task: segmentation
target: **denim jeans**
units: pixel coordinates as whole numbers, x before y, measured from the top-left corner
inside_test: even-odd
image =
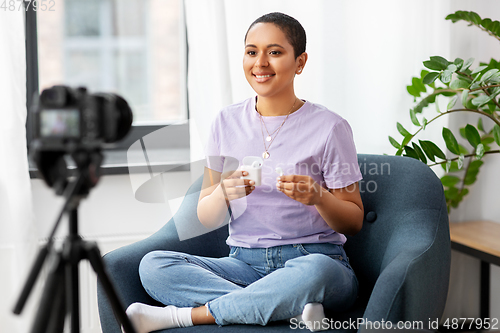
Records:
[[[209,310],[218,325],[237,324],[255,324],[266,325],[269,321],[285,320],[301,314],[306,303],[322,303],[325,309],[334,310],[344,310],[353,304],[357,296],[358,282],[341,245],[322,243],[320,244],[299,244],[279,246],[268,248],[252,248],[232,247],[228,257],[218,258],[210,258],[169,251],[155,251],[148,254],[142,259],[139,269],[140,278],[145,289],[152,298],[166,305],[174,305],[178,307],[196,307],[208,304]]]

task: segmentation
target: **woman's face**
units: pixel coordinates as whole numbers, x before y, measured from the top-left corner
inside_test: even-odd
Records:
[[[293,87],[294,76],[301,71],[307,57],[305,53],[295,59],[293,47],[288,41],[284,33],[275,25],[271,23],[256,23],[248,32],[245,44],[245,54],[243,60],[243,65],[246,78],[256,93],[262,97],[269,97],[278,96],[282,94],[294,94]]]

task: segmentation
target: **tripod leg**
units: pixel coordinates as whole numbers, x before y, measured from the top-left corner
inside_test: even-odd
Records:
[[[63,255],[65,259],[66,269],[66,289],[67,303],[71,315],[70,318],[71,333],[80,333],[80,313],[79,280],[79,263],[82,258],[83,241],[78,234],[78,212],[76,208],[74,208],[69,211],[69,234],[66,238],[63,247]]]
[[[58,253],[55,257],[45,284],[43,293],[41,298],[40,305],[38,310],[30,332],[33,333],[46,333],[50,320],[53,316],[54,312],[58,312],[54,304],[54,295],[64,294],[65,283],[64,268],[64,262],[60,253]],[[63,314],[62,319],[64,324],[64,316]]]
[[[131,323],[129,319],[121,302],[118,297],[115,289],[109,277],[106,272],[104,264],[102,260],[100,252],[95,242],[85,242],[85,251],[88,259],[97,275],[98,279],[101,283],[107,295],[116,316],[120,324],[122,324],[123,328],[126,333],[134,333],[136,332]]]
[[[62,285],[57,289],[57,293],[54,296],[53,305],[53,309],[50,318],[46,333],[62,333],[64,330],[64,326],[66,314],[66,293],[65,295],[66,290],[64,285]]]

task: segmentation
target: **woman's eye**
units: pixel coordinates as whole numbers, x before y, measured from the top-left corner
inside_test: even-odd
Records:
[[[282,53],[279,51],[270,51],[270,54],[274,55],[278,55]]]
[[[247,54],[252,56],[256,54],[256,52],[254,51],[247,51]]]

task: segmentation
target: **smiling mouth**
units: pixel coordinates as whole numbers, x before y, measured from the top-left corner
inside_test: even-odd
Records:
[[[267,78],[275,75],[273,74],[263,75],[259,75],[255,74],[253,75],[257,78]]]

